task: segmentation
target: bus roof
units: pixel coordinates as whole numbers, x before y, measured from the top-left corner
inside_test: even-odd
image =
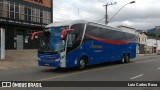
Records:
[[[74,24],[82,23],[86,24],[88,22],[84,20],[71,20],[69,21],[63,21],[52,23],[46,26],[46,28],[52,27],[63,26],[70,26]]]
[[[113,30],[118,31],[129,33],[129,32],[122,30],[122,29],[109,26],[108,26],[104,24],[95,22],[91,22],[83,20],[72,20],[68,21],[63,21],[52,23],[46,26],[46,28],[52,27],[65,26],[70,26],[76,24],[80,24],[80,23],[92,25],[99,27],[105,28]],[[133,34],[132,32],[131,34]]]
[[[83,20],[71,20],[69,21],[63,21],[52,23],[46,26],[46,28],[52,27],[65,26],[71,26],[72,25],[81,23],[86,24],[93,25],[99,27],[107,28],[114,29],[120,29],[118,28],[107,26],[104,24],[95,22],[91,22]]]

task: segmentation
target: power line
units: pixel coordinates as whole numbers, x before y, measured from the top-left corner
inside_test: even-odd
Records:
[[[92,9],[88,10],[90,9],[85,10],[81,9],[82,8],[70,6],[66,4],[60,5],[57,4],[59,3],[55,4],[56,7],[55,8],[59,7],[57,8],[61,7],[64,8],[64,7],[72,9],[72,10],[77,12],[77,8],[78,9],[85,12],[88,11],[86,12],[94,13]],[[76,8],[76,10],[74,9],[72,8]]]
[[[94,13],[93,10],[85,10],[75,7],[71,6],[67,4],[63,4],[63,6],[61,3],[57,3],[53,6],[55,7],[54,11],[56,9],[57,10],[58,9],[68,11],[70,13],[78,14],[77,15],[77,17],[82,18],[80,17],[87,18],[87,17],[90,18],[94,18],[92,19],[99,18],[97,15],[97,14]],[[62,14],[56,13],[56,15],[61,15],[66,17],[66,19],[68,15],[69,16],[71,15],[67,13],[68,14]],[[105,17],[101,18],[103,19],[98,20],[99,23],[101,21],[105,18],[107,17]],[[115,6],[118,8],[119,8],[118,5],[115,5],[114,8],[115,8]],[[60,4],[62,5],[57,5]],[[108,20],[108,15],[107,18]],[[124,13],[126,13],[125,11]],[[64,18],[63,20],[65,20]],[[76,8],[78,9],[75,9]]]
[[[70,10],[63,7],[64,8],[57,7],[54,9],[61,9],[58,11],[63,10],[75,13],[78,11],[79,13],[76,14],[89,14],[92,15],[90,14],[96,15],[92,13],[89,13],[80,9],[77,8],[77,10]],[[54,11],[55,13],[55,10]],[[56,14],[57,14],[57,13],[56,12]]]
[[[75,17],[80,18],[87,19],[85,18],[89,19],[93,19],[92,20],[99,18],[99,17],[95,15],[91,15],[87,14],[88,15],[85,14],[81,14],[83,15],[78,15]],[[66,17],[68,20],[71,15],[69,14],[66,15],[67,14],[62,14],[58,13],[54,15],[58,16],[62,15],[61,16],[61,19],[63,16],[63,20],[65,15],[65,19]],[[54,17],[55,17],[55,16],[54,16]]]
[[[99,22],[105,19],[105,17],[103,17],[103,18],[97,21],[98,22]]]
[[[58,5],[58,3],[55,4],[54,7],[55,7],[54,12],[55,12],[55,9],[61,9],[61,10],[69,11],[69,12],[77,13],[78,14],[78,17],[88,16],[88,18],[92,18],[93,17],[93,19],[98,18],[100,17],[93,12],[93,10],[91,11],[91,10],[87,10],[88,11],[78,8],[76,10],[72,8],[74,8],[66,4],[63,4],[63,5]],[[56,13],[56,15],[59,15]],[[67,15],[69,16],[68,14]],[[65,8],[65,7],[67,7]],[[66,9],[67,8],[67,9]],[[77,11],[78,11],[78,12]],[[55,14],[55,13],[54,14]],[[62,14],[61,14],[62,15]],[[65,14],[64,14],[65,15]],[[85,17],[84,17],[85,18]]]

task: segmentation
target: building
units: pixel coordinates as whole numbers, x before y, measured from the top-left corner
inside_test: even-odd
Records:
[[[157,41],[154,39],[148,39],[146,43],[147,46],[146,47],[147,51],[146,49],[147,53],[156,53],[156,50],[160,50],[160,40],[157,40]],[[157,44],[158,44],[158,45],[157,46]]]
[[[39,36],[35,37],[38,39],[35,41],[31,41],[31,34],[36,31],[42,31],[45,26],[46,25],[52,22],[53,18],[52,16],[53,12],[52,8],[53,8],[52,0],[0,0],[0,28],[6,29],[5,30],[5,48],[8,49],[30,49],[37,48],[38,44]]]
[[[147,35],[146,35],[142,32],[136,32],[137,40],[138,41],[137,44],[137,53],[143,54],[146,53],[146,45],[147,39]]]

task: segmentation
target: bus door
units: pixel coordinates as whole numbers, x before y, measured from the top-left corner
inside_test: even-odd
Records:
[[[81,49],[78,48],[79,44],[80,44],[80,40],[77,40],[78,34],[76,33],[70,32],[72,33],[68,33],[67,38],[68,36],[67,41],[67,58],[69,61],[67,63],[68,65],[73,66],[77,64],[79,62],[75,61],[77,58],[81,53]]]

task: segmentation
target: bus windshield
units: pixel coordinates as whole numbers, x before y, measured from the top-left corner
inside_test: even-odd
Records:
[[[45,53],[46,55],[46,53],[50,54],[54,53],[58,53],[62,52],[65,48],[65,41],[63,40],[61,40],[61,32],[63,29],[67,29],[69,27],[67,26],[62,26],[58,27],[54,27],[46,28],[44,31],[44,33],[41,40],[40,41],[39,51],[38,49],[39,53],[43,53],[44,54]]]

